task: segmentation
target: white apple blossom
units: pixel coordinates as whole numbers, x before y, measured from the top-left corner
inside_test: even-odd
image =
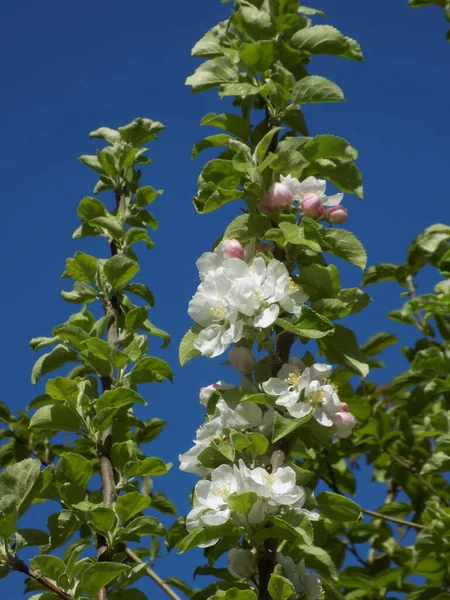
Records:
[[[229,551],[227,558],[227,568],[231,575],[239,579],[244,578],[248,578],[257,573],[258,571],[258,565],[257,560],[254,554],[248,550],[240,548],[234,548]]]
[[[194,490],[194,506],[187,516],[186,521],[186,528],[189,533],[199,527],[222,525],[230,519],[232,512],[227,503],[228,497],[234,493],[241,493],[246,490],[240,489],[240,478],[237,473],[237,469],[228,465],[221,465],[212,472],[211,476],[211,480],[202,480],[197,483]],[[206,547],[214,545],[219,539],[214,539],[200,545],[200,547]]]
[[[269,433],[273,419],[273,410],[269,409],[264,413],[258,405],[254,403],[239,403],[234,411],[230,406],[222,399],[217,402],[217,409],[219,414],[199,428],[192,448],[185,453],[179,456],[180,470],[200,475],[204,475],[210,472],[210,469],[203,467],[198,460],[199,455],[203,452],[214,439],[221,440],[225,430],[250,430],[262,433]]]
[[[224,260],[219,267],[203,272],[204,279],[190,303],[188,311],[193,320],[204,328],[193,344],[204,356],[215,357],[223,353],[231,344],[239,341],[243,334],[244,321],[252,327],[265,328],[273,324],[282,309],[297,316],[301,314],[301,306],[308,298],[300,286],[291,279],[288,271],[283,263],[275,259],[270,260],[268,265],[262,257],[256,257],[249,266],[244,260],[233,258]]]
[[[297,594],[301,594],[305,596],[307,600],[318,600],[321,596],[321,580],[316,574],[308,572],[306,569],[304,558],[297,565],[291,557],[285,556],[281,553],[277,553],[277,562],[281,565],[285,575],[293,585]]]
[[[240,459],[239,469],[249,490],[255,492],[262,498],[266,499],[269,507],[279,507],[280,505],[301,507],[305,501],[306,495],[304,488],[296,485],[296,478],[295,471],[290,467],[280,467],[275,473],[270,473],[262,467],[257,467],[253,469],[248,469]]]
[[[325,193],[327,184],[325,180],[318,179],[312,176],[307,178],[301,182],[289,174],[287,177],[280,176],[280,181],[290,188],[295,200],[301,205],[306,195],[312,194],[319,198],[323,206],[328,207],[336,206],[342,201],[344,194],[340,193],[330,196],[326,196]]]
[[[321,363],[317,363],[306,369],[300,360],[294,358],[282,367],[278,373],[278,377],[270,379],[262,385],[264,392],[277,397],[276,404],[285,407],[291,416],[298,418],[303,418],[312,412],[315,419],[322,425],[329,427],[333,425],[332,417],[339,411],[340,401],[334,386],[326,382],[332,371],[332,366]]]

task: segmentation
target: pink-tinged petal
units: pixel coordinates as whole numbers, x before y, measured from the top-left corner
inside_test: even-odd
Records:
[[[331,196],[325,197],[322,200],[323,205],[326,207],[332,207],[336,206],[340,204],[344,196],[344,194],[343,193],[339,193]]]

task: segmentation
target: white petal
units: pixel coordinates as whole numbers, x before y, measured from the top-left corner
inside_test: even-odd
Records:
[[[198,527],[199,527],[201,514],[206,510],[205,507],[195,507],[189,512],[186,518],[186,528],[189,533]]]
[[[262,311],[259,315],[255,316],[254,321],[254,325],[257,327],[264,328],[268,327],[274,323],[278,316],[279,312],[279,307],[277,304],[273,304]]]
[[[333,421],[330,419],[322,408],[317,408],[314,413],[314,417],[319,423],[320,424],[327,427],[331,427],[333,425]]]
[[[308,404],[303,402],[299,402],[289,407],[287,407],[287,409],[290,415],[298,419],[302,418],[306,416],[312,411],[312,407]]]
[[[201,516],[201,522],[208,526],[213,526],[220,525],[225,523],[229,520],[231,513],[230,509],[227,508],[223,510],[209,510],[204,512]]]
[[[276,401],[277,406],[278,405],[287,407],[288,409],[298,403],[299,396],[299,392],[296,390],[291,391],[283,392]]]
[[[332,373],[332,366],[324,363],[315,363],[309,368],[310,378],[311,380],[315,379],[320,380],[325,379],[330,377]]]
[[[201,331],[194,343],[194,347],[200,351],[202,355],[212,358],[218,356],[227,350],[233,341],[227,340],[225,336],[227,330],[225,326],[221,325],[211,325]]]
[[[285,381],[278,378],[272,378],[262,384],[262,387],[265,393],[276,396],[279,396],[280,394],[289,390],[289,384]]]
[[[315,194],[320,197],[324,195],[326,188],[326,181],[318,179],[312,176],[310,176],[301,182],[301,190],[303,195],[310,193]]]
[[[334,195],[322,198],[322,204],[327,207],[330,207],[335,206],[340,204],[344,196],[344,194],[343,193],[339,193]]]

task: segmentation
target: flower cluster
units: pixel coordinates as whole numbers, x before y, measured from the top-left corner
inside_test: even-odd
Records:
[[[256,431],[265,435],[269,433],[272,425],[273,417],[273,409],[267,410],[264,414],[259,406],[253,403],[244,403],[238,404],[235,410],[229,407],[227,403],[221,398],[217,404],[218,415],[202,426],[198,429],[196,437],[193,447],[185,453],[179,456],[181,470],[195,474],[204,475],[210,472],[211,470],[200,465],[198,458],[201,453],[206,449],[213,440],[219,441],[228,438],[229,430],[247,430]]]
[[[257,525],[263,522],[267,515],[274,515],[283,509],[297,513],[306,513],[310,519],[317,519],[318,515],[302,508],[306,498],[305,489],[296,485],[296,478],[295,471],[290,467],[279,468],[275,473],[270,473],[260,466],[250,470],[241,459],[238,466],[221,465],[212,472],[210,480],[203,479],[196,484],[194,492],[194,506],[187,516],[186,523],[186,528],[190,532],[199,527],[221,525],[233,518],[240,522],[239,514],[233,511],[229,504],[229,500],[232,495],[237,495],[249,492],[257,493],[257,500],[252,506],[245,520],[249,525]],[[201,547],[213,546],[219,539],[212,539]]]
[[[263,197],[260,203],[260,208],[261,212],[266,213],[275,211],[283,207],[298,203],[301,210],[304,215],[312,217],[323,218],[331,223],[339,224],[345,222],[348,217],[348,212],[346,208],[340,204],[343,198],[343,194],[339,193],[331,196],[325,196],[326,185],[326,181],[310,176],[301,182],[289,174],[285,177],[281,176],[280,181],[272,185],[267,195]]]
[[[340,437],[348,437],[351,433],[356,421],[353,415],[348,412],[348,404],[340,402],[336,389],[328,380],[332,372],[332,365],[318,363],[306,368],[300,359],[292,358],[288,363],[283,365],[278,373],[278,377],[270,379],[261,385],[268,395],[277,396],[276,404],[285,407],[291,416],[299,419],[312,414],[318,423],[327,427],[335,426],[335,432]]]
[[[307,600],[320,600],[322,591],[321,586],[321,579],[316,574],[308,572],[305,566],[305,561],[303,558],[297,565],[293,559],[278,552],[277,555],[277,562],[281,567],[284,575],[292,584],[296,593]],[[251,551],[240,548],[236,548],[229,551],[227,558],[227,569],[232,576],[238,579],[244,579],[254,578],[257,583],[258,579],[258,565],[256,557]]]
[[[281,565],[285,575],[293,585],[296,593],[309,600],[318,600],[321,596],[321,579],[315,574],[311,573],[306,570],[304,558],[297,565],[293,559],[278,552],[277,555],[277,563]]]
[[[262,256],[255,256],[250,265],[242,258],[228,258],[225,248],[228,242],[222,242],[213,253],[204,253],[197,263],[202,282],[190,302],[188,312],[195,322],[203,327],[194,344],[201,354],[210,357],[215,357],[223,353],[231,344],[239,341],[244,335],[244,324],[251,327],[264,329],[273,324],[282,310],[299,316],[302,304],[309,298],[300,287],[292,280],[287,269],[283,263],[275,259],[266,262]]]

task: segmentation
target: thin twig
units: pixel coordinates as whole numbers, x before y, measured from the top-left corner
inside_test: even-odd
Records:
[[[156,574],[154,570],[147,566],[146,572],[149,577],[173,600],[181,600],[180,596],[175,592]],[[144,563],[131,549],[127,547],[126,552],[129,557],[137,563],[142,564]]]
[[[424,525],[390,516],[384,515],[381,513],[367,509],[361,508],[361,511],[365,514],[387,521],[393,522],[400,525],[413,528],[420,530],[424,529]]]
[[[356,558],[360,564],[361,564],[365,567],[369,567],[369,563],[361,557],[357,549],[355,544],[347,537],[348,542],[345,546],[347,550],[351,552]]]
[[[423,476],[418,472],[416,468],[398,457],[385,448],[383,448],[384,452],[385,452],[398,464],[409,471],[411,473],[419,480],[423,487],[427,488],[430,492],[437,496],[446,506],[450,506],[449,502],[429,483],[425,480]]]
[[[50,581],[44,577],[40,575],[35,571],[29,567],[20,559],[16,558],[13,565],[14,570],[18,571],[37,581],[49,590],[64,600],[74,600],[71,596],[59,588],[54,584]]]

